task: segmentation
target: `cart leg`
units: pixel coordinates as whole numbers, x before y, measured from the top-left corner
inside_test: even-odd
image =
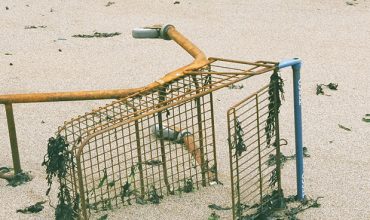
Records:
[[[21,172],[21,168],[19,156],[18,146],[17,141],[15,124],[12,105],[11,103],[7,103],[9,104],[5,104],[5,105],[7,120],[9,135],[10,142],[11,146],[12,157],[13,161],[14,173],[16,174]]]

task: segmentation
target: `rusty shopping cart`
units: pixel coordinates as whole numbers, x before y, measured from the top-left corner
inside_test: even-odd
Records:
[[[204,187],[218,182],[218,171],[216,155],[215,123],[213,99],[213,92],[260,74],[269,73],[276,76],[279,69],[292,66],[294,75],[297,164],[297,179],[298,197],[303,199],[303,175],[302,148],[300,82],[299,76],[301,60],[294,59],[278,63],[266,61],[250,62],[211,57],[207,58],[203,52],[181,34],[171,25],[159,25],[133,30],[133,38],[159,38],[167,40],[173,40],[194,57],[194,62],[169,73],[162,78],[142,88],[119,90],[63,93],[0,95],[0,103],[5,104],[6,108],[15,172],[20,172],[20,167],[12,108],[12,103],[63,101],[98,99],[119,99],[105,106],[67,121],[58,130],[57,134],[64,139],[71,154],[71,165],[63,181],[71,193],[71,197],[77,203],[74,210],[87,220],[91,210],[104,210],[111,207],[129,204],[133,201],[149,200],[154,195],[161,196],[174,194],[194,188]],[[267,166],[269,154],[279,156],[280,143],[278,117],[279,98],[278,92],[279,80],[272,80],[266,86],[229,110],[228,114],[233,212],[235,220],[252,211],[242,205],[257,201],[262,208],[266,194],[272,194],[281,191],[280,162]],[[274,182],[266,181],[272,178]]]

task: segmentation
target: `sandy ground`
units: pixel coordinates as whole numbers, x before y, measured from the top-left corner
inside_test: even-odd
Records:
[[[0,94],[36,92],[126,88],[142,86],[159,78],[165,73],[190,62],[192,58],[173,42],[157,40],[134,40],[131,36],[131,28],[158,23],[172,23],[209,56],[231,58],[250,61],[263,60],[279,61],[285,58],[300,57],[304,62],[302,73],[304,143],[312,157],[305,160],[305,192],[312,197],[323,196],[321,208],[311,209],[299,215],[300,219],[370,219],[370,146],[369,142],[370,124],[360,121],[363,115],[370,112],[370,81],[368,72],[370,68],[370,0],[349,1],[359,4],[348,5],[345,0],[315,1],[294,0],[229,1],[225,0],[211,1],[180,0],[180,4],[173,4],[174,1],[118,1],[109,7],[105,7],[106,1],[25,1],[1,0],[0,5]],[[71,117],[81,114],[110,101],[92,101],[87,102],[36,104],[18,104],[14,106],[22,168],[27,171],[31,171],[34,178],[30,183],[14,188],[6,186],[6,180],[0,180],[0,219],[53,219],[54,210],[48,206],[40,213],[28,215],[16,213],[15,210],[45,199],[46,184],[44,170],[41,166],[48,138],[53,136],[58,126]],[[259,86],[252,80],[244,82],[244,90],[218,92],[217,97],[223,102],[216,102],[218,159],[222,186],[209,187],[187,195],[167,197],[160,205],[134,206],[119,209],[109,212],[109,219],[207,219],[211,212],[207,205],[213,203],[224,206],[231,206],[229,177],[228,150],[226,142],[226,109]],[[294,153],[291,83],[291,70],[284,70],[282,74],[286,82],[286,101],[282,110],[282,133],[290,142],[285,152]],[[4,108],[0,108],[0,166],[12,166],[12,161]],[[295,194],[295,163],[289,163],[284,168],[283,186],[286,194]],[[70,37],[75,34],[89,34],[95,32],[122,32],[120,36],[104,39],[79,39]],[[329,91],[330,96],[319,96],[315,94],[316,84],[334,82],[339,84],[339,91]],[[231,219],[231,211],[217,211],[222,219]],[[26,25],[47,26],[46,28],[24,29]],[[338,123],[351,128],[350,132],[339,128]]]

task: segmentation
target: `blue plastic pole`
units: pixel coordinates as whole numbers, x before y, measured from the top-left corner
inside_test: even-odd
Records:
[[[297,197],[299,200],[303,200],[305,196],[304,189],[304,179],[303,156],[303,149],[302,126],[302,114],[301,107],[302,103],[301,96],[301,86],[300,71],[302,62],[299,58],[294,58],[294,59],[283,61],[279,63],[279,69],[291,66],[293,70],[293,80],[294,102],[294,109],[295,131],[296,155],[296,164],[297,186]]]

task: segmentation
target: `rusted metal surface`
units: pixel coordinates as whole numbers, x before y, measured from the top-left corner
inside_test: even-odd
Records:
[[[9,133],[12,150],[13,164],[16,173],[21,172],[18,148],[15,127],[14,118],[11,104],[16,103],[52,102],[67,101],[97,100],[100,99],[120,99],[142,91],[148,91],[178,78],[185,74],[185,72],[197,69],[206,66],[209,62],[203,52],[180,33],[172,26],[168,30],[168,36],[188,52],[195,60],[190,64],[180,68],[167,74],[159,80],[152,83],[147,86],[141,88],[110,90],[87,91],[69,92],[41,93],[19,94],[0,95],[0,104],[5,104],[7,109]]]
[[[272,93],[274,97],[270,97],[272,91],[278,88],[274,83],[264,87],[229,109],[228,114],[230,168],[231,174],[232,195],[233,219],[254,219],[265,211],[271,201],[275,202],[281,198],[277,196],[281,191],[281,176],[280,171],[281,167],[280,154],[280,140],[277,104],[276,92]],[[272,130],[268,136],[267,123],[273,123]]]
[[[14,173],[16,174],[22,172],[21,167],[19,155],[17,139],[16,133],[16,129],[15,124],[13,111],[12,104],[6,104],[5,106],[7,121],[8,126],[9,136],[11,147],[12,156],[13,162]]]
[[[93,100],[104,99],[118,99],[135,93],[140,91],[140,89],[123,89],[119,90],[109,90],[89,91],[67,92],[43,93],[14,94],[6,95],[0,95],[0,104],[15,103],[25,103],[44,102],[48,102],[71,101]]]
[[[142,197],[142,189],[144,181],[144,198],[148,199],[148,192],[153,185],[161,196],[176,193],[184,188],[186,181],[192,181],[195,188],[206,186],[212,181],[217,181],[217,167],[215,143],[215,123],[213,103],[213,92],[238,82],[249,78],[254,75],[269,72],[276,67],[272,64],[266,67],[257,63],[250,64],[213,60],[207,67],[188,72],[184,75],[161,86],[129,96],[86,114],[70,120],[58,129],[58,133],[66,137],[76,158],[78,165],[76,170],[70,172],[70,177],[67,181],[75,195],[80,195],[82,215],[88,219],[90,209],[96,205],[101,208],[104,201],[111,201],[115,206],[126,205],[120,198],[120,191],[130,176],[132,167],[141,164],[136,170],[132,187],[140,193],[136,195],[131,195],[130,199],[134,202],[138,195]],[[162,128],[169,127],[179,132],[184,131],[191,132],[183,137],[180,143],[156,137],[151,129],[155,125],[159,126],[159,136],[163,136]],[[116,181],[113,187],[96,189],[104,171],[107,170],[109,181]],[[217,72],[227,69],[241,69],[230,73],[217,75]],[[154,161],[161,162],[155,165],[148,165]]]

